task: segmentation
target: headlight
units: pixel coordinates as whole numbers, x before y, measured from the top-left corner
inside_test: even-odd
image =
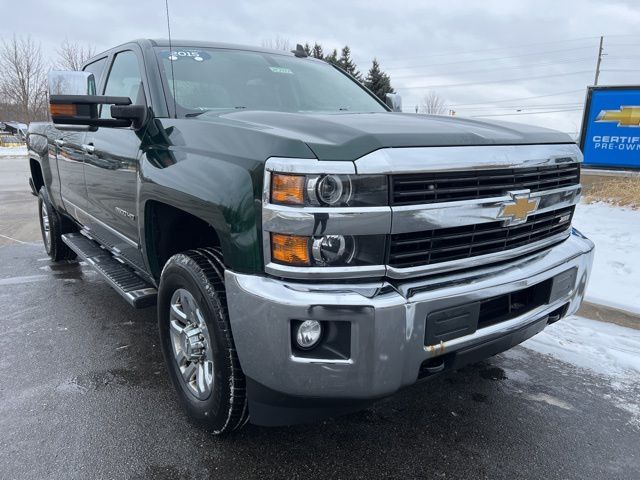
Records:
[[[382,206],[388,204],[388,194],[387,177],[383,175],[296,175],[273,173],[271,177],[271,202],[275,204],[299,206],[315,206],[336,207],[359,206]]]
[[[379,265],[384,263],[384,258],[386,235],[351,236],[331,235],[312,237],[271,233],[271,260],[280,264],[292,266],[352,266]]]

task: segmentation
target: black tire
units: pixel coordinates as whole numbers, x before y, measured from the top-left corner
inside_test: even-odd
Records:
[[[248,419],[245,378],[240,367],[233,340],[227,309],[224,282],[224,269],[220,252],[213,249],[197,249],[175,255],[168,260],[163,269],[158,292],[158,317],[161,345],[171,380],[177,392],[179,400],[191,419],[216,434],[225,434],[244,425]],[[207,347],[212,349],[207,354],[213,361],[213,384],[208,398],[202,399],[196,397],[184,381],[176,358],[170,330],[172,296],[180,289],[188,291],[195,300],[204,318],[211,344]]]
[[[69,232],[73,230],[69,221],[65,220],[56,210],[50,202],[46,189],[43,185],[40,189],[38,197],[38,210],[39,220],[43,242],[48,255],[54,261],[68,260],[76,258],[76,254],[62,241],[61,235]],[[45,223],[45,217],[48,221],[48,238]],[[44,211],[47,215],[42,215]]]

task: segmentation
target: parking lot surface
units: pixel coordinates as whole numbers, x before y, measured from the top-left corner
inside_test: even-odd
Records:
[[[465,369],[404,390],[359,413],[321,423],[285,428],[259,428],[251,425],[224,439],[217,438],[190,424],[178,405],[166,374],[158,342],[155,309],[133,310],[86,265],[74,262],[53,264],[38,241],[33,206],[35,199],[26,194],[24,202],[14,201],[23,211],[5,223],[4,209],[0,224],[15,226],[0,233],[21,241],[7,241],[0,250],[0,479],[128,478],[168,479],[183,478],[461,478],[640,479],[640,381],[620,387],[616,379],[591,373],[521,347]],[[5,180],[0,196],[13,199]]]

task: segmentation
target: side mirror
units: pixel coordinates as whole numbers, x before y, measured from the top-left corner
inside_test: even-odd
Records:
[[[397,112],[402,112],[402,99],[400,95],[395,93],[387,93],[385,98],[385,102],[389,108],[390,107],[392,111]]]
[[[50,71],[48,76],[49,86],[49,95],[96,95],[96,88],[94,75],[88,72],[72,71]]]
[[[93,127],[133,127],[138,130],[146,123],[148,110],[145,106],[137,105],[131,105],[131,99],[127,97],[97,96],[94,75],[87,72],[63,71],[51,71],[49,75],[49,102],[51,118],[54,124],[69,125],[79,125]],[[98,105],[111,105],[111,118],[100,118]]]

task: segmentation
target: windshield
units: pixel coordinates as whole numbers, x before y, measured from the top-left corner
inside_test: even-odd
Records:
[[[163,69],[169,97],[173,95],[175,81],[175,98],[179,115],[190,116],[213,110],[246,109],[291,112],[384,112],[384,107],[354,81],[330,65],[323,62],[283,55],[246,51],[209,48],[193,48],[179,47],[173,50],[158,48],[157,53]]]

